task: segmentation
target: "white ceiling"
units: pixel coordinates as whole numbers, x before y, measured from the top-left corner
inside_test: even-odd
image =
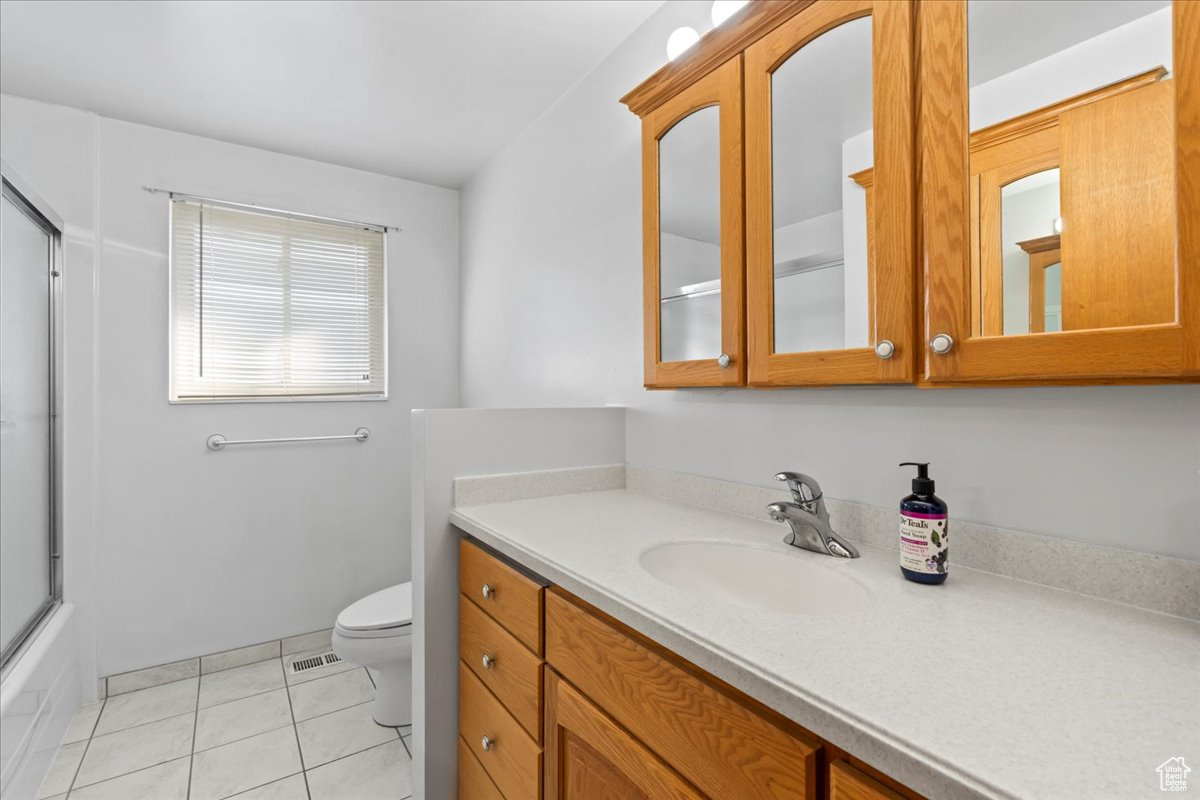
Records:
[[[585,75],[662,4],[662,0],[487,0],[380,2],[238,2],[230,0],[135,2],[116,0],[5,0],[0,5],[0,91],[95,111],[101,115],[455,188]]]

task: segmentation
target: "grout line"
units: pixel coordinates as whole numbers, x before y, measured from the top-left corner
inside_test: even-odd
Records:
[[[364,705],[374,702],[374,697],[370,700],[352,704],[347,706],[310,717],[297,721],[297,722],[306,722],[343,711]],[[390,728],[392,726],[382,726],[372,720],[373,723],[380,727]]]
[[[307,771],[305,767],[303,751],[300,743],[295,715],[290,692],[290,686],[286,692],[292,724],[292,728],[296,743],[301,766],[302,773],[304,777],[305,789],[308,800],[312,800],[311,795],[311,791],[308,784]],[[282,665],[283,659],[282,654],[280,658]],[[286,682],[286,669],[285,671],[285,684]]]
[[[238,742],[244,741],[251,738],[268,733],[274,732],[288,727],[287,724],[271,729],[267,731],[263,731],[233,740],[198,751],[195,749],[196,739],[196,735],[198,728],[198,716],[201,710],[205,710],[198,707],[192,711],[185,712],[158,720],[154,720],[132,726],[98,736],[95,735],[95,731],[103,714],[104,708],[110,698],[106,698],[101,701],[102,704],[100,712],[97,716],[96,721],[93,723],[92,732],[86,740],[87,744],[78,764],[68,792],[73,791],[86,754],[92,740],[96,738],[103,738],[121,733],[138,728],[172,719],[189,714],[193,714],[194,718],[192,742],[188,755],[189,761],[188,798],[190,799],[191,781],[194,762],[194,757],[197,752],[207,752],[213,749]],[[268,782],[273,783],[296,774],[305,774],[306,793],[308,791],[307,784],[306,769],[304,769],[304,760],[302,751],[299,744],[298,732],[296,729],[297,724],[294,714],[294,709],[291,703],[290,688],[286,685],[232,700],[222,702],[205,708],[214,708],[231,703],[265,694],[283,689],[288,699],[290,713],[292,718],[291,725],[296,736],[298,750],[300,755],[302,770],[300,773],[293,773]],[[162,761],[112,776],[86,786],[93,786],[128,775],[178,760],[186,756],[181,755]],[[357,703],[310,717],[302,721],[306,722],[353,708],[374,702],[374,698],[361,703]],[[318,766],[322,766],[342,759],[386,744],[390,744],[390,742],[386,742],[378,745],[374,745],[355,752],[344,755]],[[398,728],[390,726],[379,726],[391,728],[401,740],[403,746],[407,752],[408,750],[407,744],[403,742],[403,737],[400,733]],[[348,670],[311,681],[304,682],[306,683],[313,682],[327,677],[333,677],[337,675],[353,671],[353,669],[365,669],[365,667],[357,666]],[[198,705],[199,683],[198,681],[197,694],[197,707]],[[243,792],[247,792],[259,787],[251,787]],[[308,799],[311,800],[311,794]],[[409,754],[411,759],[411,751]],[[81,786],[77,788],[85,788]]]
[[[101,781],[98,781],[92,784],[88,784],[89,787],[121,777],[132,774],[136,772],[140,772],[150,768],[181,759],[186,757],[194,759],[194,754],[208,752],[214,749],[239,742],[241,742],[255,737],[287,728],[290,723],[288,723],[278,727],[233,740],[198,751],[194,750],[195,727],[194,726],[193,741],[193,750],[189,754],[178,756],[162,761],[112,776]],[[191,765],[189,765],[189,796],[190,794],[190,787]],[[275,780],[281,780],[285,777],[291,777],[289,776],[283,776]],[[86,787],[80,786],[76,788],[84,788]],[[168,719],[172,719],[175,717],[167,718]],[[176,715],[180,717],[184,715]],[[300,773],[292,773],[293,775]],[[248,789],[244,791],[250,791]]]
[[[195,753],[196,739],[198,728],[200,687],[202,682],[198,675],[196,693],[196,704],[191,745],[189,755],[189,767],[187,788],[185,796],[186,800],[190,800]]]
[[[307,678],[293,682],[287,682],[286,685],[292,687],[314,682],[325,678],[352,671],[356,668],[366,668],[359,665],[352,665],[348,668],[315,677]],[[298,673],[298,675],[308,674],[310,672],[315,672],[318,670],[310,670],[303,673]],[[325,669],[336,665],[328,665],[317,669]],[[338,662],[346,665],[350,662]],[[289,673],[285,673],[285,682]]]
[[[263,735],[287,728],[291,723],[286,723],[277,727],[234,739],[193,752],[195,754],[204,753],[222,747],[240,742]]]
[[[393,744],[393,742],[389,741],[370,746],[354,752],[346,754],[322,763],[311,768],[312,772],[337,762],[368,751]]]
[[[132,725],[121,729],[98,735],[93,735],[90,739],[105,738],[139,728],[177,718],[178,717],[198,713],[193,710],[158,719]]]
[[[274,779],[263,784],[248,788],[222,799],[225,800],[236,800],[236,798],[253,791],[278,782],[286,780],[297,775],[303,775],[303,771],[300,771]]]
[[[142,767],[88,784],[73,787],[81,790],[93,788],[127,776],[142,772],[169,764],[190,757],[187,755],[182,755]],[[51,800],[47,798],[43,800]]]
[[[204,750],[196,751],[196,733],[198,722],[193,722],[192,731],[192,752],[187,754],[188,761],[187,784],[187,796],[191,799],[192,785],[192,771],[197,752],[203,753],[208,752],[217,748],[235,744],[235,742],[244,741],[262,735],[270,733],[274,733],[278,730],[282,730],[288,727],[286,723],[279,727],[245,736],[239,739],[235,739],[221,743],[222,744],[204,748]],[[257,787],[252,787],[243,790],[238,794],[243,794],[271,783],[284,780],[286,778],[301,774],[305,776],[305,792],[308,792],[308,779],[307,770],[304,765],[304,751],[300,750],[300,733],[296,730],[295,713],[296,712],[292,711],[292,728],[296,738],[296,749],[300,754],[300,760],[301,772],[295,772],[291,775],[285,775],[275,778],[275,780],[264,783]],[[88,787],[97,786],[127,775],[132,775],[136,772],[140,772],[150,769],[170,763],[185,757],[186,756],[177,756],[174,758],[169,758],[160,762],[143,766],[137,769],[108,777],[103,780],[88,784]],[[327,764],[331,764],[352,756],[358,756],[359,753],[364,753],[377,747],[382,747],[385,745],[390,745],[391,741],[384,741],[377,745],[373,745],[357,750],[352,753],[348,753],[313,767],[312,769],[319,769]],[[310,720],[318,720],[318,718],[349,709],[357,708],[361,705],[365,705],[375,702],[373,698],[363,703],[356,703],[353,705],[348,705],[344,708],[325,712],[309,718],[303,722]],[[400,732],[400,728],[391,728],[396,734],[398,739],[400,739],[401,745],[408,754],[409,759],[412,759],[413,754],[408,747],[408,742],[406,742]],[[71,790],[75,789],[79,770],[83,765],[83,757],[80,757],[78,766],[76,766],[76,777],[72,778],[71,787],[67,794],[70,795]],[[292,708],[292,699],[289,695],[288,700],[288,709]],[[165,717],[169,720],[173,720],[176,717],[185,716],[181,714],[177,714],[173,717]],[[142,727],[146,724],[153,724],[150,722],[146,722],[139,726],[133,726],[133,728],[138,728]],[[121,733],[121,730],[131,730],[132,728],[123,728],[113,733]],[[89,747],[91,744],[91,737],[87,740]],[[230,704],[236,702],[236,700],[229,700]],[[102,734],[102,736],[109,736],[114,734]],[[378,726],[384,728],[390,728],[390,726]],[[88,754],[85,747],[84,756]],[[257,697],[252,693],[250,697]],[[193,714],[189,710],[186,714]],[[101,718],[97,716],[97,723]],[[162,722],[162,720],[155,720],[155,722]],[[265,694],[265,692],[259,692],[259,694]],[[215,706],[209,706],[209,708],[215,708]],[[91,728],[95,730],[95,724]],[[77,744],[77,742],[71,742],[71,744]],[[86,787],[77,787],[81,789]],[[104,708],[101,708],[102,713]],[[310,800],[312,795],[310,793]]]
[[[107,704],[107,695],[101,702],[101,708],[94,722],[90,733],[85,741],[84,749],[79,761],[74,772],[67,791],[67,796],[73,790],[83,763],[88,751],[96,729],[103,714],[104,709]],[[55,759],[58,755],[58,749],[55,752]],[[60,744],[59,749],[63,746]]]
[[[106,783],[116,779],[147,770],[190,757],[189,754],[185,754],[163,759],[147,765],[115,775],[84,785],[75,785],[72,790],[77,789],[86,789]]]
[[[286,655],[282,654],[282,640],[273,640],[280,642],[280,649],[281,655],[274,656],[205,673],[202,664],[198,665],[197,675],[172,680],[114,694],[108,692],[107,685],[108,679],[154,670],[173,665],[180,662],[168,662],[167,664],[157,665],[124,673],[119,673],[101,678],[105,683],[106,688],[103,700],[152,688],[208,675],[213,675],[247,666],[261,663],[275,659],[285,660],[303,653],[311,653],[326,652],[326,648],[320,648],[294,652]],[[236,648],[232,651],[224,651],[192,657],[199,660],[225,654],[244,648]],[[246,647],[256,647],[272,642],[269,641]],[[181,661],[189,661],[193,658],[188,658]],[[322,631],[315,631],[311,633],[317,633]],[[303,636],[310,634],[299,634]]]
[[[193,752],[206,752],[216,748],[242,741],[250,738],[279,730],[288,727],[288,724],[297,725],[301,721],[306,722],[343,711],[372,702],[374,700],[370,700],[356,703],[346,706],[309,717],[302,720],[295,720],[294,713],[294,709],[292,712],[292,717],[293,721],[290,723],[286,723],[275,728],[262,731],[225,742],[198,750],[194,750],[194,743],[193,746]],[[258,695],[252,695],[248,697],[254,697],[270,692],[265,692]],[[392,727],[390,726],[379,726],[382,727]],[[210,708],[214,708],[218,706],[212,706]],[[290,696],[289,698],[289,707],[290,705]],[[233,703],[238,701],[229,701]],[[279,690],[271,690],[275,692]],[[148,725],[152,723],[144,723]],[[183,716],[182,715],[175,715],[177,716]],[[140,727],[139,725],[134,727]]]

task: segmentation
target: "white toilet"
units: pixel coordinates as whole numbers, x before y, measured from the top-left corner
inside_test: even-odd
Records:
[[[412,583],[406,582],[376,592],[350,605],[339,614],[332,636],[332,650],[343,660],[370,668],[375,673],[376,689],[374,720],[381,725],[394,727],[412,724]]]

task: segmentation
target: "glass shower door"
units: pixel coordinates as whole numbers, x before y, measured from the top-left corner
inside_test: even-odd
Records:
[[[58,232],[4,179],[0,215],[0,664],[7,662],[52,607],[57,597],[54,557],[53,304],[53,275]]]

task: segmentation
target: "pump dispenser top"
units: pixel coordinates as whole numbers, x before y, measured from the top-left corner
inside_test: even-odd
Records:
[[[928,476],[928,462],[902,462],[900,466],[917,466],[917,477],[912,480],[912,493],[918,495],[933,495],[935,491],[935,481]]]
[[[899,465],[917,467],[917,476],[912,481],[912,493],[900,501],[900,534],[899,543],[901,572],[907,579],[923,584],[939,584],[946,581],[948,572],[948,543],[949,525],[947,504],[934,494],[935,482],[929,476],[929,462],[904,462]]]

